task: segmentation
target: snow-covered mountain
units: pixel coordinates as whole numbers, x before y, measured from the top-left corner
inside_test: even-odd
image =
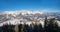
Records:
[[[39,21],[37,23],[37,24],[41,23],[43,27],[44,25],[44,20],[46,15],[48,19],[53,18],[57,17],[56,16],[55,14],[51,15],[53,14],[43,12],[37,11],[28,11],[24,10],[22,11],[9,11],[1,12],[0,15],[0,26],[2,26],[6,24],[16,25],[17,24],[28,24],[28,25],[32,24],[32,21]],[[59,21],[57,22],[59,23]],[[34,23],[36,22],[33,22]],[[60,25],[60,24],[59,24],[59,25]]]
[[[12,25],[21,24],[19,23],[24,24],[25,21],[28,25],[30,21],[30,24],[32,19],[32,18],[36,18],[35,15],[40,15],[41,14],[42,16],[43,12],[35,11],[4,11],[6,12],[1,12],[0,15],[0,23],[1,27],[2,25],[7,23],[7,24],[11,23]]]

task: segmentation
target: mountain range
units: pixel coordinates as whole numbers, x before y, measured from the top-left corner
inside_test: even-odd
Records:
[[[50,13],[38,11],[4,11],[6,12],[1,12],[0,15],[0,26],[2,26],[6,24],[16,25],[17,24],[25,24],[23,23],[30,25],[32,22],[32,21],[36,21],[35,20],[39,22],[37,22],[38,24],[41,23],[43,27],[44,23],[45,16],[47,16],[47,19],[56,18],[58,22],[59,23],[60,23],[60,13],[54,12],[56,13]],[[60,24],[57,24],[59,25],[60,25]],[[34,23],[36,22],[33,22]]]

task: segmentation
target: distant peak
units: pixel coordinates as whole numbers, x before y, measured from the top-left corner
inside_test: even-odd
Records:
[[[35,11],[25,10],[20,10],[18,11],[6,11],[3,13],[8,14],[20,14],[18,13],[25,14],[35,14],[40,13],[38,14],[42,14],[44,13],[39,11]]]

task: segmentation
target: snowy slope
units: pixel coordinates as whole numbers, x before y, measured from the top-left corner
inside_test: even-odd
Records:
[[[31,22],[36,20],[37,22],[38,20],[37,24],[41,23],[43,27],[44,25],[44,21],[46,13],[45,12],[35,11],[28,11],[25,10],[21,11],[7,11],[0,13],[0,26],[4,26],[2,25],[8,24],[9,26],[9,24],[13,25],[20,24],[28,24],[29,25],[33,23]],[[49,18],[47,19],[54,18],[54,16],[52,17],[49,15],[46,16],[50,16],[46,18]],[[58,23],[60,22],[60,21],[57,21]],[[34,24],[36,23],[34,22],[33,22]],[[59,26],[60,24],[58,24]]]

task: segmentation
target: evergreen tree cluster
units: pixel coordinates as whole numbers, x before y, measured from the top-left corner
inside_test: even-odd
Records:
[[[51,19],[50,20],[48,25],[47,22],[47,18],[45,18],[45,23],[44,21],[45,24],[43,28],[41,24],[37,25],[38,24],[33,25],[31,24],[30,26],[25,24],[15,25],[9,25],[7,24],[0,27],[0,32],[60,32],[60,27],[59,27],[57,22],[55,22],[55,18]]]

